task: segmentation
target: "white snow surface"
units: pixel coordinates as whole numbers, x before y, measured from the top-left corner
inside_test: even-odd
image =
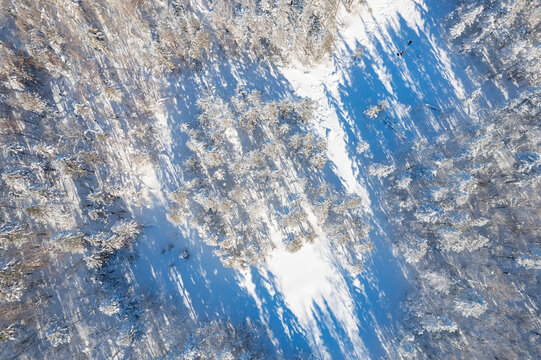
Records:
[[[113,142],[121,167],[133,171],[123,179],[133,194],[128,210],[145,229],[134,245],[138,258],[121,270],[125,282],[155,300],[157,316],[168,325],[184,315],[202,323],[220,318],[238,324],[244,321],[261,324],[273,353],[279,359],[395,359],[403,334],[403,313],[400,306],[408,286],[404,264],[391,253],[393,230],[387,219],[380,194],[384,192],[390,169],[400,169],[395,153],[424,145],[427,141],[460,126],[466,117],[474,119],[482,114],[481,108],[490,108],[492,94],[484,87],[482,76],[468,60],[456,54],[448,47],[443,23],[447,14],[455,8],[458,0],[364,0],[357,3],[349,13],[343,6],[338,15],[339,25],[335,49],[320,64],[305,66],[300,61],[278,68],[263,62],[241,63],[225,58],[216,60],[200,74],[183,73],[169,83],[161,77],[148,80],[168,96],[158,99],[151,110],[157,121],[158,141],[164,150],[160,155],[160,167],[150,163],[132,164],[129,156],[138,150],[124,144],[123,139]],[[316,130],[327,142],[330,168],[336,187],[362,198],[364,212],[372,229],[369,236],[375,248],[366,259],[361,273],[341,261],[349,254],[329,240],[320,239],[294,253],[278,248],[264,263],[241,270],[224,268],[213,249],[205,244],[187,227],[176,227],[167,220],[168,192],[181,183],[184,157],[176,151],[184,141],[178,130],[180,124],[197,116],[195,100],[206,93],[229,96],[238,84],[261,91],[264,98],[282,98],[291,94],[311,99],[318,104]],[[100,304],[104,318],[118,312],[114,298]],[[59,345],[66,340],[60,328],[52,328],[51,335]],[[208,5],[205,0],[191,2],[193,7],[206,14]],[[521,258],[518,265],[534,268],[540,266],[534,260]],[[75,293],[66,292],[65,304],[75,303]],[[75,199],[79,197],[72,183],[64,185]],[[485,308],[465,309],[466,314],[483,312]],[[370,107],[378,107],[373,117],[365,114]],[[149,341],[149,346],[161,350],[162,344]],[[77,285],[83,287],[87,277],[81,276]],[[507,89],[497,89],[505,97]],[[179,256],[188,249],[189,257]]]

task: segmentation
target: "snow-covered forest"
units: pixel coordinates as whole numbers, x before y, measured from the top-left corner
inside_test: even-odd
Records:
[[[541,344],[541,0],[0,0],[0,359],[307,359],[539,359]]]

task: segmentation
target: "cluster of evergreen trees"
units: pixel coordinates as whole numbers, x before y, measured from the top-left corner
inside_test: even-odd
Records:
[[[535,10],[537,1],[501,1],[467,2],[455,11],[451,35],[459,49],[473,56],[478,65],[488,71],[481,83],[492,82],[504,88],[509,80],[514,82],[516,97],[494,107],[467,126],[442,135],[434,143],[423,145],[403,158],[405,166],[393,172],[394,196],[390,197],[388,206],[398,229],[394,252],[406,260],[413,279],[405,306],[410,320],[409,332],[398,345],[402,358],[535,358],[540,351],[539,285],[541,265],[541,193],[541,147],[539,73],[539,47],[538,42],[540,19]]]
[[[368,251],[372,245],[367,241],[368,227],[363,223],[360,198],[341,195],[327,185],[323,171],[326,161],[326,142],[315,134],[312,123],[315,119],[315,106],[311,101],[287,99],[265,102],[257,91],[250,92],[240,89],[228,103],[211,95],[198,101],[201,112],[196,123],[182,125],[188,138],[187,145],[192,155],[186,162],[187,171],[183,186],[172,192],[173,205],[168,218],[175,224],[195,224],[199,233],[208,244],[217,247],[217,253],[228,267],[242,267],[263,261],[276,247],[281,246],[293,252],[321,237],[331,238],[336,244],[352,245],[361,253]]]

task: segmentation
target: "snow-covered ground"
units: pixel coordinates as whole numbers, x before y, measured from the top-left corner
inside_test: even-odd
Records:
[[[389,219],[384,196],[390,185],[389,174],[406,166],[403,155],[412,149],[419,149],[443,133],[451,134],[465,124],[483,118],[487,110],[514,95],[515,83],[485,78],[481,65],[453,51],[448,44],[448,14],[456,8],[458,1],[406,0],[367,0],[356,3],[349,12],[342,6],[338,14],[338,30],[335,49],[318,65],[304,65],[297,61],[280,66],[261,60],[227,57],[221,52],[196,69],[158,76],[139,64],[133,64],[135,82],[128,73],[119,83],[149,83],[148,91],[155,100],[149,107],[154,123],[153,141],[159,144],[156,159],[134,164],[132,155],[139,150],[129,139],[116,138],[107,145],[116,156],[117,168],[127,170],[119,176],[133,191],[133,196],[123,196],[127,211],[144,228],[133,245],[134,252],[122,253],[104,269],[115,279],[98,279],[77,262],[65,270],[60,259],[56,265],[69,275],[49,285],[55,290],[55,315],[75,314],[69,326],[78,327],[89,357],[103,357],[112,348],[114,358],[130,358],[130,351],[118,346],[118,338],[97,344],[92,341],[92,334],[117,326],[107,316],[118,313],[115,295],[121,287],[131,298],[149,302],[146,315],[156,317],[149,323],[160,331],[186,325],[185,338],[195,324],[207,324],[215,320],[254,325],[268,352],[282,359],[396,359],[398,346],[405,335],[405,312],[401,306],[412,283],[402,259],[394,255],[391,249],[398,231]],[[170,195],[184,180],[187,135],[179,129],[182,124],[192,122],[198,115],[197,100],[208,95],[231,99],[239,85],[249,90],[261,90],[263,99],[301,97],[313,100],[317,106],[316,132],[327,142],[330,164],[324,171],[335,187],[363,199],[362,211],[371,227],[370,238],[374,246],[360,273],[344,260],[350,256],[329,239],[305,244],[297,253],[278,248],[263,263],[243,269],[223,267],[215,248],[205,244],[190,226],[174,226],[168,219]],[[159,342],[168,336],[148,330],[146,354],[162,354],[178,346],[181,354],[185,337],[172,344]],[[128,122],[98,119],[95,123],[96,132],[121,134]],[[70,180],[63,185],[74,202],[82,203],[85,197]],[[77,312],[87,305],[96,317],[84,325]],[[55,350],[38,348],[26,354],[27,359],[42,354],[55,358]],[[209,3],[194,1],[193,8],[207,15]],[[51,324],[41,324],[35,334],[43,339]],[[99,293],[89,299],[85,289],[100,287]],[[61,114],[80,104],[57,105]],[[54,87],[55,102],[62,103],[61,88]],[[140,321],[145,316],[125,315],[121,320]],[[153,37],[142,30],[139,39],[143,43]],[[139,304],[135,302],[123,306],[133,313]],[[126,54],[134,51],[126,44]],[[119,107],[110,106],[112,115]],[[88,32],[100,37],[93,28]]]

